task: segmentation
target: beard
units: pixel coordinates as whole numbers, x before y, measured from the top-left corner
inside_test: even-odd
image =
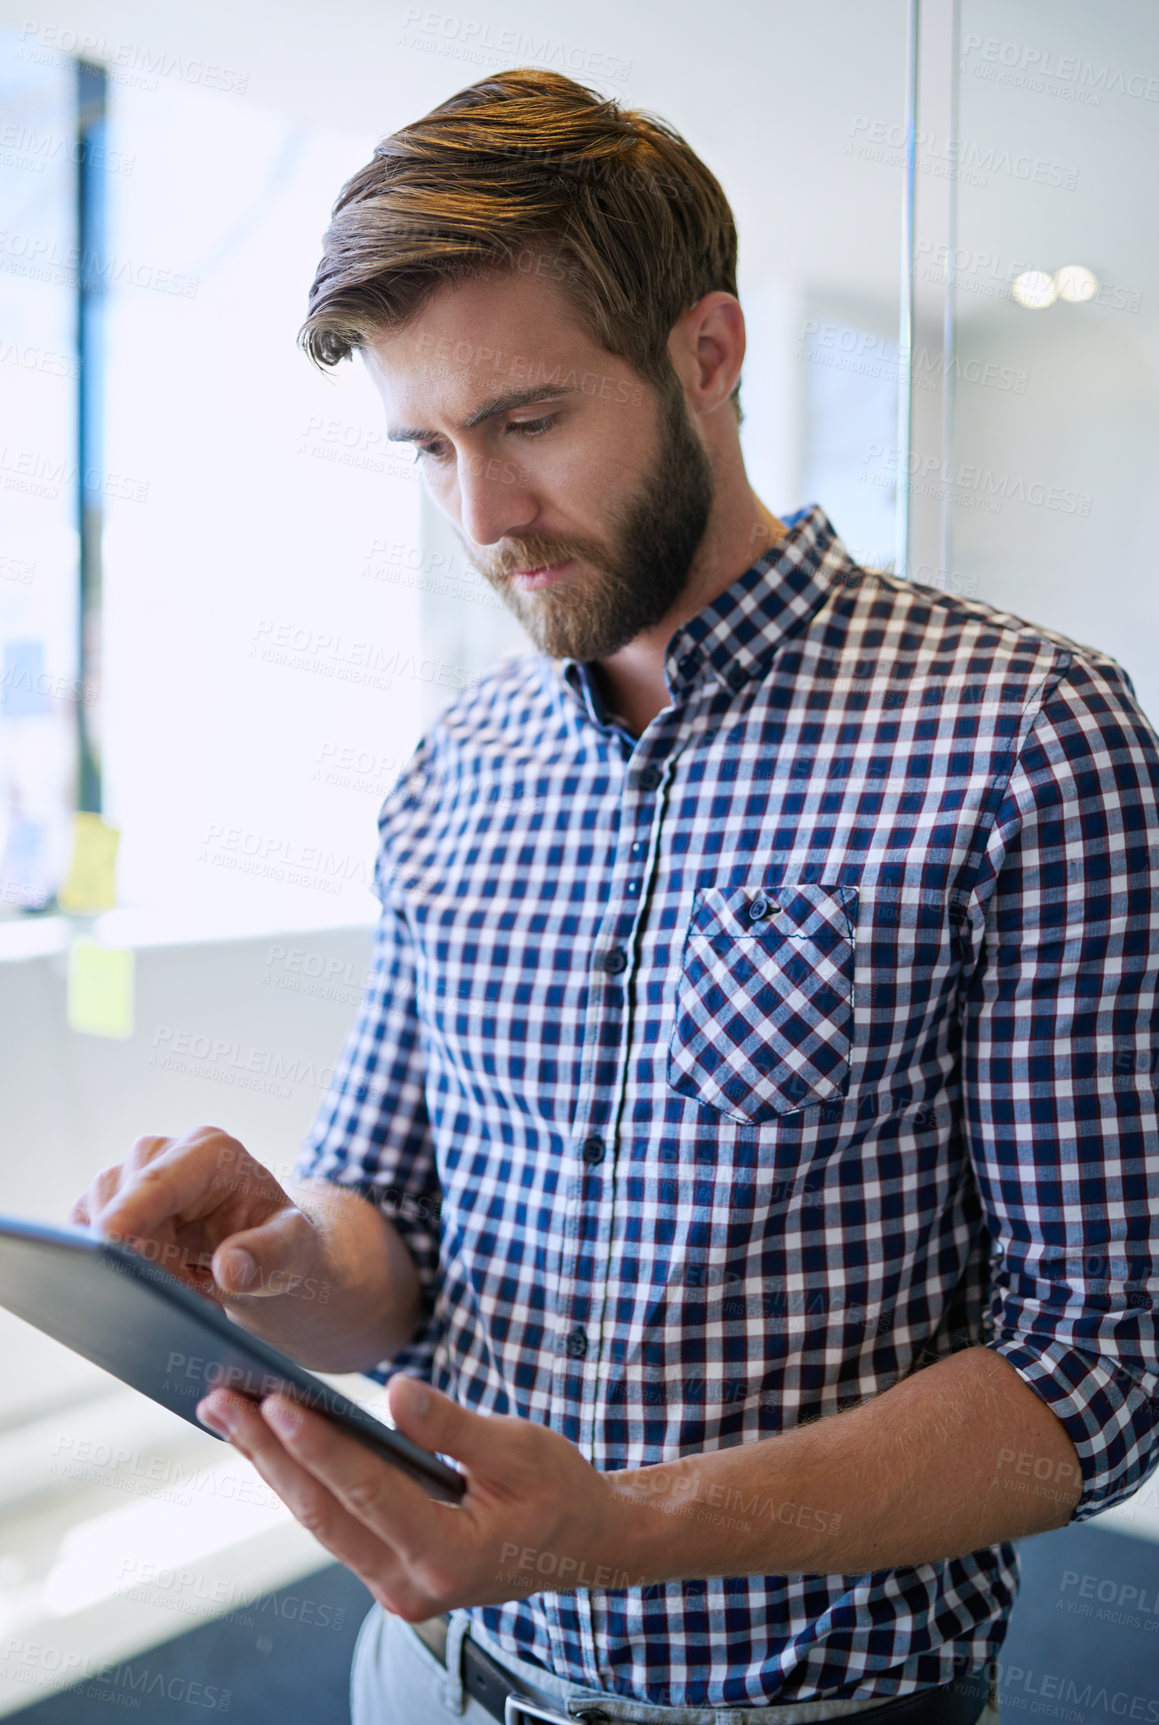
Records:
[[[644,476],[634,494],[608,509],[609,542],[524,537],[501,561],[468,546],[471,560],[541,651],[551,657],[596,661],[612,655],[668,615],[687,587],[695,555],[704,538],[715,494],[711,461],[690,420],[678,379],[673,372],[659,393],[660,448],[651,470]],[[525,591],[514,588],[509,579],[511,569],[549,566],[575,556],[596,573],[578,578],[573,570],[544,588]]]

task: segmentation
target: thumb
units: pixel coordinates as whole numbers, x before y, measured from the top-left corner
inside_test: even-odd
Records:
[[[216,1285],[228,1296],[262,1297],[289,1294],[308,1276],[318,1271],[319,1240],[312,1224],[302,1211],[293,1206],[287,1206],[263,1225],[233,1234],[219,1244],[212,1258],[212,1271]]]
[[[402,1433],[426,1449],[454,1457],[468,1465],[483,1460],[492,1423],[485,1417],[465,1408],[426,1382],[397,1372],[388,1383],[388,1405],[391,1416]]]

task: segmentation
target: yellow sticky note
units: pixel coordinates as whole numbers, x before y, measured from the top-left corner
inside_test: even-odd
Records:
[[[67,986],[67,1020],[72,1029],[88,1034],[125,1038],[132,1036],[134,1019],[134,949],[107,947],[89,939],[77,938],[70,947]]]
[[[72,857],[66,881],[58,893],[58,904],[67,911],[87,912],[111,909],[116,905],[115,866],[120,830],[104,822],[98,814],[78,811],[74,816]]]

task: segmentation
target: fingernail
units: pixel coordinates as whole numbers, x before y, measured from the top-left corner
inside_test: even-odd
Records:
[[[206,1425],[222,1434],[232,1434],[238,1422],[237,1410],[229,1403],[217,1403],[210,1407],[208,1402],[198,1405],[198,1417]]]
[[[224,1254],[223,1264],[229,1284],[234,1288],[243,1289],[251,1284],[256,1275],[257,1265],[249,1252],[239,1248],[232,1248]]]
[[[423,1417],[428,1413],[431,1403],[429,1394],[425,1386],[418,1379],[410,1379],[412,1386],[409,1396],[412,1413],[418,1417]]]
[[[262,1403],[262,1411],[267,1420],[281,1436],[290,1436],[296,1434],[300,1425],[300,1416],[298,1410],[275,1397],[271,1397]]]

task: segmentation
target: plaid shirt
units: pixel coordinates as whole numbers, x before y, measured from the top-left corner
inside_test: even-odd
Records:
[[[405,1366],[478,1411],[521,1416],[564,1433],[599,1470],[626,1469],[763,1438],[877,1395],[919,1366],[980,1341],[1002,1353],[1064,1423],[1083,1466],[1077,1521],[1127,1497],[1155,1467],[1157,1374],[1152,1192],[1159,1174],[1156,1090],[1159,745],[1122,670],[1110,658],[991,607],[857,567],[818,506],[790,518],[788,535],[671,637],[664,666],[671,703],[636,740],[609,715],[583,662],[514,654],[455,699],[416,748],[381,810],[376,953],[368,990],[297,1170],[354,1188],[384,1207],[413,1252],[428,1304],[423,1329],[376,1377]],[[826,1696],[884,1697],[947,1681],[997,1654],[1018,1582],[1015,1548],[1004,1542],[959,1558],[865,1575],[753,1575],[631,1588],[624,1574],[471,1612],[495,1643],[570,1680],[651,1704],[753,1706]],[[994,1461],[1013,1492],[1037,1484],[1010,1452]],[[825,1513],[823,1507],[763,1504],[775,1547],[775,1517]]]

